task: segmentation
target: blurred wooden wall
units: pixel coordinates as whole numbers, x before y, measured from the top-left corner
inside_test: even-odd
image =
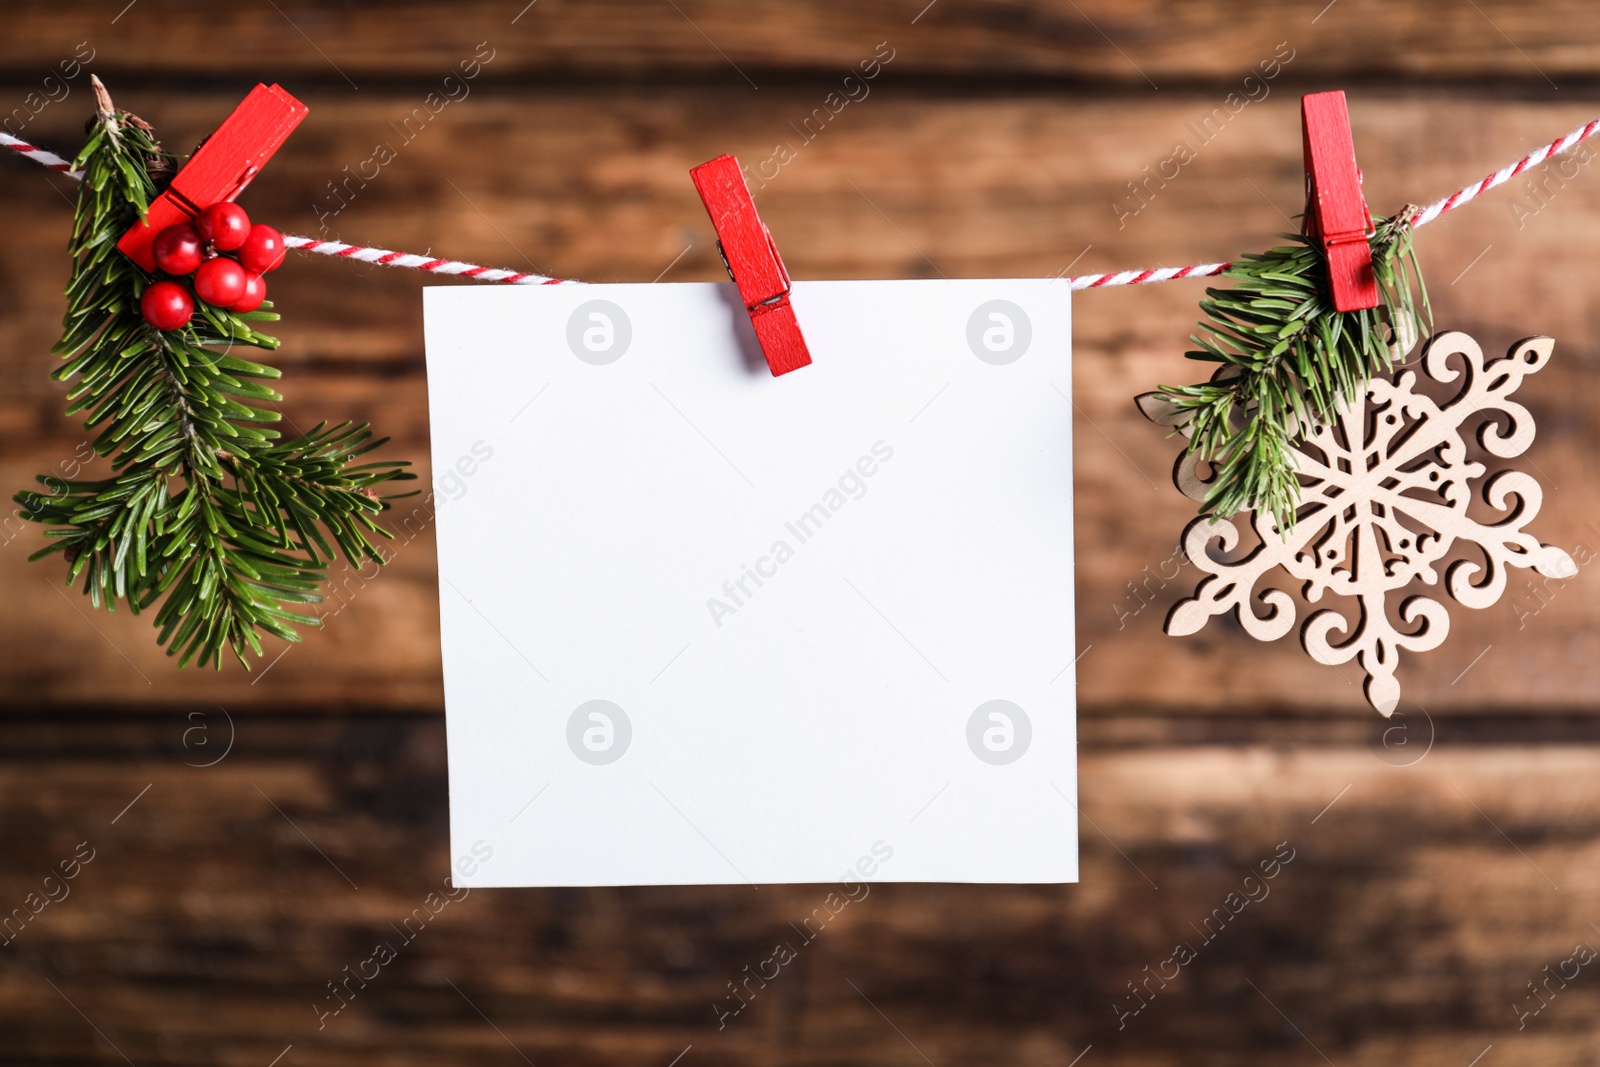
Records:
[[[0,949],[0,1041],[11,1064],[694,1064],[1409,1065],[1591,1064],[1600,1034],[1600,974],[1545,984],[1581,942],[1600,946],[1600,734],[1596,580],[1589,571],[1484,611],[1456,610],[1447,646],[1404,663],[1405,718],[1381,723],[1346,675],[1310,663],[1292,640],[1262,647],[1226,624],[1178,641],[1161,635],[1161,617],[1195,575],[1157,582],[1191,509],[1167,480],[1174,446],[1134,413],[1132,394],[1194,375],[1181,356],[1203,286],[1193,282],[1080,295],[1075,302],[1083,877],[1071,888],[876,886],[722,1031],[711,1005],[822,899],[825,886],[476,891],[451,905],[319,1030],[316,1004],[446,878],[447,821],[433,539],[416,537],[375,581],[352,581],[324,631],[251,672],[174,672],[144,619],[92,610],[51,565],[24,563],[41,538],[14,518],[0,526],[0,912],[39,903],[45,876],[87,841],[94,859]],[[686,168],[725,150],[757,162],[788,142],[796,154],[756,196],[795,277],[1039,276],[1224,259],[1268,244],[1303,198],[1297,95],[1345,87],[1373,209],[1439,197],[1600,111],[1600,14],[1588,2],[950,0],[360,3],[26,2],[0,14],[0,122],[70,155],[90,106],[85,75],[61,79],[75,53],[176,149],[188,149],[258,80],[279,81],[311,105],[310,117],[244,198],[253,215],[292,231],[598,281],[719,279],[722,270]],[[1470,331],[1491,351],[1535,332],[1557,337],[1556,361],[1519,393],[1540,422],[1529,458],[1549,490],[1535,532],[1564,548],[1600,547],[1594,455],[1600,178],[1574,168],[1531,175],[1426,229],[1418,241],[1440,325]],[[274,278],[289,417],[370,419],[428,474],[419,276],[299,255]],[[71,185],[22,159],[0,159],[0,482],[7,494],[74,457],[84,440],[48,375],[63,302]],[[1254,903],[1135,1015],[1127,993],[1285,841],[1295,857]],[[330,191],[474,55],[478,75],[365,185]],[[804,145],[794,129],[864,60],[893,53],[869,88]],[[1177,178],[1128,195],[1182,140],[1195,151]],[[1194,132],[1233,92],[1249,100],[1203,145]]]

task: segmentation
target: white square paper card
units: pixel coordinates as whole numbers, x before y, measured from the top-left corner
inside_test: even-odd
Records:
[[[425,302],[455,884],[521,886],[878,881],[1075,882],[1077,847],[1069,286],[1061,280],[796,282],[792,299],[814,363],[776,379],[769,374],[732,284],[577,285],[427,288]]]

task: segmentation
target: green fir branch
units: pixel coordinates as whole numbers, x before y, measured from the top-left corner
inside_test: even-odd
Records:
[[[134,613],[154,607],[159,642],[179,663],[220,664],[226,648],[248,668],[246,649],[261,656],[261,633],[298,642],[297,625],[316,625],[316,618],[293,609],[322,600],[317,591],[333,558],[383,563],[372,536],[391,537],[376,518],[389,504],[374,489],[383,483],[414,478],[398,460],[351,464],[384,444],[364,425],[321,426],[287,441],[273,428],[281,395],[264,383],[280,378],[280,371],[237,354],[252,349],[275,349],[279,341],[256,328],[279,317],[264,309],[242,315],[197,302],[197,315],[183,331],[157,331],[143,320],[138,301],[151,279],[115,247],[122,234],[143,217],[169,165],[146,123],[114,108],[97,83],[100,106],[74,167],[84,172],[70,247],[74,263],[62,338],[53,350],[65,360],[52,376],[70,382],[68,414],[85,413],[96,455],[110,460],[110,477],[98,480],[36,479],[49,490],[16,493],[23,517],[43,524],[51,543],[30,558],[64,555],[69,586],[79,581],[96,607],[124,600]]]
[[[1160,397],[1187,415],[1181,426],[1189,436],[1186,453],[1211,465],[1213,477],[1199,513],[1218,519],[1248,508],[1272,515],[1282,530],[1292,529],[1300,496],[1292,451],[1304,431],[1331,421],[1342,403],[1358,398],[1373,375],[1388,372],[1416,339],[1431,327],[1431,311],[1412,247],[1408,211],[1377,221],[1369,241],[1380,299],[1379,308],[1338,313],[1331,304],[1325,256],[1312,238],[1285,234],[1294,244],[1243,257],[1222,274],[1235,283],[1230,289],[1210,288],[1200,306],[1207,318],[1186,357],[1220,365],[1208,383],[1161,387]]]

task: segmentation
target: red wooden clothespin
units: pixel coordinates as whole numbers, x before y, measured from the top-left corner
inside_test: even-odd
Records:
[[[773,377],[781,375],[812,363],[790,300],[791,282],[769,232],[760,219],[736,158],[725,154],[689,171],[713,224],[724,262],[746,308]]]
[[[118,243],[118,248],[146,270],[155,269],[150,246],[155,235],[168,226],[188,221],[215,203],[235,200],[309,111],[306,106],[277,85],[258,84],[191,157],[164,192],[151,203],[145,220],[131,228]]]
[[[1304,162],[1307,184],[1307,200],[1303,232],[1318,241],[1326,256],[1334,307],[1340,312],[1377,307],[1379,299],[1368,241],[1373,232],[1372,219],[1361,189],[1362,176],[1357,166],[1344,91],[1330,91],[1302,96]]]

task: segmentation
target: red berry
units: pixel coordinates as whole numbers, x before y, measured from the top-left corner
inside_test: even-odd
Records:
[[[238,259],[247,270],[260,274],[274,270],[283,262],[286,252],[286,247],[281,233],[265,223],[252,226],[247,237],[237,252]]]
[[[175,224],[159,231],[152,241],[152,253],[155,263],[161,270],[174,275],[188,275],[197,269],[203,258],[202,241],[194,226],[187,224]]]
[[[251,229],[251,224],[245,210],[231,202],[220,202],[205,209],[197,218],[195,225],[202,240],[221,251],[232,251],[238,249],[245,241]]]
[[[256,310],[264,302],[266,295],[266,284],[260,273],[246,272],[246,290],[240,298],[228,306],[228,310],[238,313],[244,313]]]
[[[237,301],[244,295],[247,283],[247,273],[237,261],[223,257],[214,257],[203,262],[196,272],[194,278],[194,289],[197,296],[208,304],[225,308]]]
[[[170,280],[161,280],[153,283],[146,288],[140,300],[140,308],[143,318],[153,327],[160,330],[173,330],[181,328],[189,322],[194,310],[192,301],[188,292],[181,284]]]

